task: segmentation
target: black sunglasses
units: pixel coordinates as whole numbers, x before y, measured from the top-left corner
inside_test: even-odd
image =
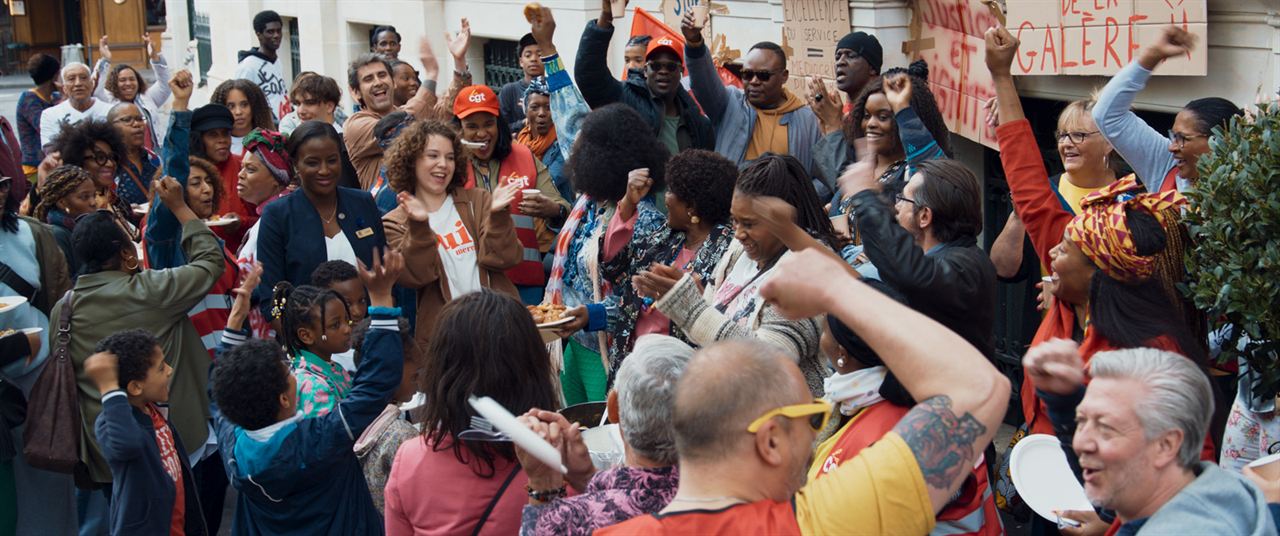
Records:
[[[741,72],[741,77],[744,82],[749,82],[753,79],[757,79],[763,83],[767,83],[775,75],[780,73],[782,71],[753,70],[743,69]]]
[[[680,72],[682,69],[682,65],[680,62],[670,61],[650,61],[646,63],[650,70],[654,72]]]

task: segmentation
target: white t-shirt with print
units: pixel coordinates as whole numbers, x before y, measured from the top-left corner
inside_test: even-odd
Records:
[[[274,62],[270,62],[261,56],[256,54],[245,55],[238,65],[234,78],[246,79],[258,86],[263,92],[266,98],[273,117],[277,122],[282,115],[281,109],[286,97],[288,89],[284,76],[282,64],[282,58],[278,56]]]
[[[446,275],[451,297],[455,299],[465,294],[482,290],[479,274],[477,247],[474,234],[465,227],[458,213],[451,194],[445,200],[441,208],[429,215],[429,224],[437,236],[442,267]]]
[[[42,147],[48,146],[61,131],[62,125],[67,124],[73,125],[85,120],[96,120],[105,121],[113,105],[99,99],[94,99],[93,104],[86,110],[82,112],[73,107],[70,100],[66,100],[43,111],[40,116],[40,142]]]
[[[773,268],[758,277],[759,268],[756,262],[752,260],[744,253],[738,257],[735,263],[726,274],[724,281],[716,290],[714,297],[714,303],[719,307],[723,307],[724,313],[729,316],[737,323],[743,325],[750,325],[757,308],[762,306],[758,297],[760,287],[772,277]]]

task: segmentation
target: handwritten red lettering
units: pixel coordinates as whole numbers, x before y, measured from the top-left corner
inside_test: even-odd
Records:
[[[1140,46],[1134,33],[1135,23],[1148,19],[1147,15],[1135,14],[1128,17],[1128,31],[1129,43],[1126,62],[1131,62],[1133,59],[1133,55],[1134,51],[1139,50]]]
[[[1113,17],[1107,16],[1104,26],[1104,42],[1103,65],[1105,68],[1108,64],[1108,56],[1114,59],[1117,67],[1122,66],[1117,53],[1113,46],[1115,41],[1119,36],[1119,32],[1118,21]]]

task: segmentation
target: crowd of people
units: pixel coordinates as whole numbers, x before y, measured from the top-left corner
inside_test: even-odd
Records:
[[[416,49],[421,71],[401,59],[403,38],[393,26],[378,26],[345,74],[346,93],[358,107],[344,111],[342,78],[303,71],[287,85],[279,54],[282,19],[270,10],[252,18],[258,43],[197,108],[191,72],[169,69],[158,47],[148,50],[154,84],[129,64],[113,64],[105,35],[95,67],[36,54],[28,64],[35,86],[18,100],[18,138],[0,135],[0,250],[0,399],[0,534],[237,534],[1004,534],[1005,520],[1028,512],[993,441],[1019,388],[1016,442],[1030,433],[1055,436],[1094,509],[1029,520],[1032,534],[1278,534],[1280,481],[1247,466],[1267,453],[1210,351],[1205,315],[1179,292],[1193,238],[1181,220],[1199,176],[1197,160],[1241,109],[1216,96],[1188,102],[1166,137],[1129,110],[1159,64],[1198,45],[1186,31],[1171,26],[1092,98],[1067,104],[1053,134],[1063,173],[1050,177],[1010,72],[1020,42],[1003,26],[986,30],[985,62],[997,91],[990,117],[1015,210],[989,248],[982,248],[984,179],[957,161],[923,61],[888,67],[877,37],[853,31],[836,42],[835,92],[815,77],[793,92],[784,46],[755,43],[742,59],[738,85],[724,83],[692,12],[669,35],[631,36],[621,80],[608,68],[615,16],[608,0],[583,32],[572,67],[557,53],[554,13],[533,3],[525,9],[531,31],[517,43],[522,78],[496,89],[474,82],[467,61],[472,26],[465,18],[446,39],[454,70],[443,88],[441,62],[425,37]],[[1043,318],[1024,360],[1020,387],[995,368],[996,284],[1026,268],[1039,272]],[[561,455],[560,467],[498,433],[471,405],[483,396],[499,403]],[[617,425],[620,452],[608,459],[584,438],[604,420]],[[530,311],[563,312],[540,326]],[[594,408],[596,423],[574,418],[580,408]]]

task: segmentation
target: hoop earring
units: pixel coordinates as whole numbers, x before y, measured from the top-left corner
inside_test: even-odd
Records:
[[[1110,153],[1108,153],[1104,155],[1104,167],[1110,168],[1111,167],[1110,162]]]
[[[131,271],[135,271],[139,269],[140,265],[137,259],[133,259],[133,264],[134,265],[130,266],[126,264],[121,264],[125,269]]]

